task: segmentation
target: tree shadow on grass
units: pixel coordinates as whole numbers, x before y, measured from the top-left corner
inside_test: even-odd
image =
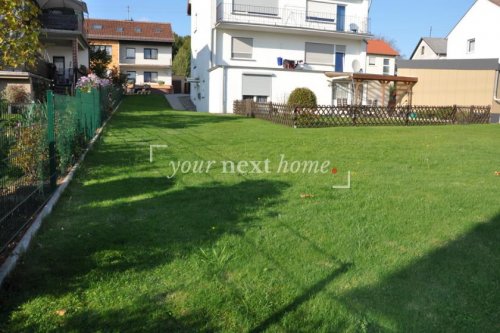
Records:
[[[358,312],[367,313],[371,316],[387,318],[394,327],[400,332],[500,332],[500,214],[487,223],[479,225],[467,234],[445,246],[436,250],[410,266],[389,276],[379,284],[350,292],[344,296],[344,302]],[[394,328],[385,327],[385,331],[393,331]]]
[[[10,311],[42,295],[61,297],[67,293],[87,289],[91,280],[106,278],[116,273],[148,271],[198,252],[200,248],[214,245],[219,238],[226,234],[239,235],[258,221],[255,211],[269,209],[276,204],[282,192],[288,185],[282,182],[270,181],[245,181],[231,185],[214,183],[198,187],[188,187],[176,190],[173,182],[160,178],[129,178],[87,185],[74,184],[61,205],[47,222],[28,253],[0,292],[1,322]],[[129,325],[157,328],[164,324],[168,327],[172,318],[159,316],[157,323],[128,319],[119,322]],[[106,319],[87,314],[93,318],[90,323],[106,325]],[[127,316],[127,309],[123,309],[117,313],[110,313],[108,317]],[[82,197],[75,202],[71,200],[73,191],[81,192],[78,196]],[[22,327],[22,317],[12,325]],[[129,311],[136,311],[139,306],[135,306]]]
[[[206,114],[187,113],[182,114],[178,111],[174,112],[170,112],[167,114],[148,114],[147,116],[143,116],[138,112],[131,112],[120,114],[116,119],[111,128],[116,129],[145,129],[152,128],[175,129],[182,129],[207,125],[225,123],[241,120],[243,119],[236,116],[226,116]]]

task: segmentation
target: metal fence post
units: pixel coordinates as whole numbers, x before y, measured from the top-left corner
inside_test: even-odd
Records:
[[[48,90],[47,93],[47,134],[48,138],[49,158],[49,166],[50,186],[50,190],[53,191],[57,188],[57,173],[56,158],[55,135],[55,114],[54,95],[52,91]]]

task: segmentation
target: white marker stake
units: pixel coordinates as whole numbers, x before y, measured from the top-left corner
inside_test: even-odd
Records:
[[[348,175],[348,184],[345,186],[334,186],[331,188],[336,189],[351,189],[351,173],[349,170]]]
[[[168,148],[168,146],[166,145],[150,145],[150,163],[153,163],[154,159],[153,158],[153,150],[154,148],[163,149]]]

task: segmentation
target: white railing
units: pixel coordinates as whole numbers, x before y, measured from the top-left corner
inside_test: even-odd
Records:
[[[367,17],[344,16],[333,14],[309,12],[305,8],[289,7],[267,7],[240,5],[235,5],[232,3],[220,3],[217,7],[217,23],[233,23],[259,25],[294,28],[299,28],[335,32],[358,34],[370,34],[370,23]]]

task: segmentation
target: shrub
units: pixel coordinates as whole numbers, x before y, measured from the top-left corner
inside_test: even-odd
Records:
[[[28,103],[31,101],[31,97],[30,93],[26,90],[24,86],[20,85],[8,85],[2,94],[2,98],[4,98],[8,103],[13,104],[23,104]]]
[[[40,124],[35,124],[27,127],[18,127],[16,135],[16,141],[9,151],[9,158],[11,165],[23,171],[26,178],[34,181],[40,178],[42,175],[44,165],[48,159],[48,155],[44,148],[46,143],[45,138],[46,133],[44,127]]]
[[[165,83],[165,81],[158,81],[158,85],[163,86]]]
[[[301,107],[308,108],[316,108],[317,106],[317,100],[316,96],[313,91],[307,88],[296,88],[290,95],[288,101],[288,105]]]

